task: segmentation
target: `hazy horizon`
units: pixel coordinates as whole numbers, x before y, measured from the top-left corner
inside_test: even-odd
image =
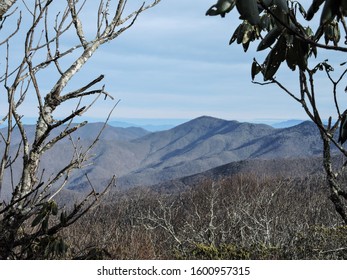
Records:
[[[140,127],[145,129],[149,131],[158,131],[172,128],[179,125],[197,118],[186,119],[172,118],[114,118],[110,118],[108,124],[115,127]],[[211,116],[203,115],[196,118],[203,117],[209,117],[231,121],[235,121],[252,123],[259,124],[265,124],[276,127],[286,127],[295,125],[308,119],[281,119],[277,118],[269,119],[248,119],[244,120],[236,119],[228,119]],[[106,122],[106,118],[91,118],[81,117],[75,119],[75,123],[76,122],[88,121],[90,123]],[[22,121],[26,125],[34,125],[36,122],[36,118],[28,118],[24,117]],[[6,124],[1,124],[0,127],[1,128],[6,126]]]

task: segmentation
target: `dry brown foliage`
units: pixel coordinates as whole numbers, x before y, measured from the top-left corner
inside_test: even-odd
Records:
[[[70,247],[69,252],[71,258],[153,259],[335,259],[347,257],[346,227],[342,226],[331,202],[327,197],[324,178],[320,176],[311,176],[301,179],[296,179],[277,177],[257,176],[250,174],[240,174],[217,182],[205,181],[198,185],[188,187],[184,190],[170,193],[151,190],[147,188],[140,188],[114,194],[107,202],[86,216],[64,232],[64,236]]]

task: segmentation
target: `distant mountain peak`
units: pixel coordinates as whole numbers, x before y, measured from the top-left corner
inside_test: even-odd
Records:
[[[205,123],[225,123],[229,121],[222,119],[210,116],[204,115],[199,117],[198,117],[189,121],[183,124],[194,123],[200,123],[198,124]]]

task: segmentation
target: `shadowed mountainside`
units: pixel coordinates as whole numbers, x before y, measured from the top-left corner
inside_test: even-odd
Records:
[[[234,162],[222,165],[200,173],[168,181],[154,185],[153,188],[159,191],[167,191],[171,192],[177,190],[185,189],[188,187],[200,185],[206,181],[212,181],[217,182],[235,175],[259,178],[267,177],[282,178],[308,178],[312,175],[317,175],[324,174],[322,164],[321,157],[309,157],[305,158],[285,158],[263,159],[253,159]],[[335,161],[339,160],[337,157]]]
[[[260,124],[242,123],[235,121],[228,121],[205,117],[201,117],[164,132],[149,134],[131,142],[136,146],[141,145],[143,154],[141,162],[138,168],[119,178],[120,185],[148,185],[202,172],[227,163],[252,159],[293,158],[303,158],[321,155],[321,141],[318,132],[313,123],[305,122],[297,126],[284,129],[275,129],[269,126]]]

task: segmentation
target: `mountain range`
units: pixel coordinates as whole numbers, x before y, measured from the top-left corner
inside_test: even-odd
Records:
[[[82,191],[88,188],[86,174],[95,188],[100,189],[114,173],[117,178],[117,187],[122,188],[127,188],[135,186],[153,185],[197,174],[232,163],[244,161],[255,162],[261,160],[263,165],[273,159],[289,160],[321,156],[321,142],[319,132],[312,122],[306,121],[292,127],[277,129],[268,125],[223,120],[207,116],[203,116],[164,131],[150,132],[140,128],[120,128],[107,125],[98,142],[92,151],[93,155],[85,169],[75,171],[70,177],[70,182],[67,188],[76,191]],[[68,162],[73,151],[73,146],[69,140],[64,140],[43,157],[41,165],[44,170],[45,176],[49,176]],[[102,123],[90,123],[73,133],[74,145],[81,149],[91,144],[103,125]],[[27,130],[30,137],[34,136],[34,126],[28,126]],[[13,137],[15,142],[19,143],[19,135]],[[14,173],[19,170],[19,164],[14,167]],[[1,128],[1,132],[5,134],[5,130]]]

